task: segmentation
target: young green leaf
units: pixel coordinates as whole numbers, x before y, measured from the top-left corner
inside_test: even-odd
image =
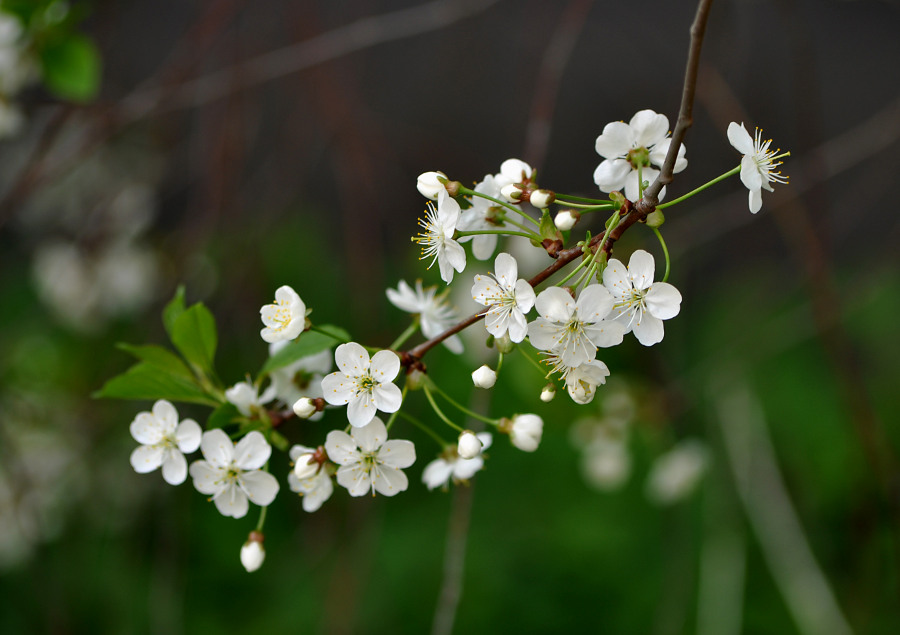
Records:
[[[207,394],[195,383],[180,376],[172,375],[149,363],[143,362],[134,366],[127,371],[107,381],[101,389],[92,394],[94,398],[114,398],[136,400],[151,400],[166,399],[171,401],[197,403],[216,407],[220,403]]]
[[[156,345],[133,345],[125,343],[118,343],[117,347],[122,350],[147,363],[173,375],[180,376],[193,381],[195,376],[178,356],[166,349]]]
[[[101,59],[96,47],[90,39],[78,33],[73,33],[62,39],[53,39],[44,46],[40,52],[44,81],[48,89],[61,98],[80,102],[89,101],[95,97],[100,87],[101,67]]]
[[[175,295],[169,303],[164,308],[162,317],[164,326],[167,333],[171,336],[175,321],[186,309],[184,297],[185,297],[185,289],[184,285],[180,285],[177,289]]]
[[[174,322],[170,336],[174,345],[187,360],[207,373],[211,373],[217,344],[217,332],[214,318],[208,309],[201,303],[197,303],[181,313]]]
[[[349,341],[349,335],[344,330],[332,325],[326,325],[318,327],[322,332],[327,330],[328,334],[317,331],[308,331],[304,333],[295,341],[291,342],[267,360],[260,373],[267,373],[290,364],[304,357],[310,356],[332,347],[341,342]]]
[[[214,410],[207,419],[206,428],[211,429],[220,428],[233,423],[241,417],[240,413],[234,405],[230,403],[224,403]]]

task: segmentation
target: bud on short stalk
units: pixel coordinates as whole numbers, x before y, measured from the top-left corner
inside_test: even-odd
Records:
[[[555,193],[549,190],[541,189],[530,192],[529,201],[533,206],[539,209],[545,209],[555,201]]]
[[[254,531],[249,534],[248,539],[241,548],[240,555],[240,560],[245,569],[249,572],[257,571],[262,565],[265,559],[265,551],[263,543],[264,537],[262,532]]]
[[[510,419],[505,418],[501,420],[499,430],[508,434],[513,445],[519,449],[528,452],[534,452],[538,447],[542,438],[543,422],[541,418],[534,414],[517,415]]]
[[[444,182],[448,181],[446,175],[442,172],[431,171],[419,175],[417,179],[417,188],[422,195],[436,201],[441,190],[445,188]]]
[[[542,402],[548,403],[554,399],[556,395],[556,387],[552,384],[547,384],[542,390],[540,394],[540,398]]]
[[[471,459],[477,457],[480,453],[482,449],[482,443],[472,431],[467,430],[459,435],[457,450],[458,457],[465,459]]]
[[[496,382],[497,376],[496,372],[486,365],[483,365],[472,373],[472,379],[475,386],[481,388],[488,389],[494,386]]]
[[[517,203],[521,201],[525,190],[518,184],[508,184],[501,188],[500,195],[506,200],[513,203]]]
[[[320,465],[315,454],[311,452],[302,454],[296,459],[293,470],[294,474],[300,481],[311,477],[315,475],[319,469]]]
[[[318,410],[315,400],[310,398],[300,398],[294,403],[292,408],[297,417],[303,419],[307,419],[317,412]]]
[[[561,231],[566,231],[571,230],[580,219],[580,214],[573,210],[564,210],[555,215],[554,222],[555,226]]]

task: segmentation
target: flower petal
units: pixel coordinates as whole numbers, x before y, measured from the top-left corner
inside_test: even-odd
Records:
[[[625,330],[624,326],[620,322],[609,320],[603,320],[594,324],[584,326],[585,333],[590,341],[597,346],[605,348],[621,344],[624,338]]]
[[[162,474],[165,481],[172,485],[178,485],[184,482],[187,476],[187,463],[183,453],[177,450],[170,449],[165,460],[162,465]]]
[[[460,217],[460,207],[456,200],[449,195],[445,188],[442,188],[438,195],[438,217],[445,234],[448,238],[452,236],[455,230]]]
[[[455,463],[453,471],[453,477],[458,480],[466,480],[471,478],[479,471],[483,468],[484,460],[480,455],[471,459],[460,459]]]
[[[536,320],[528,324],[528,336],[531,344],[536,348],[540,350],[548,351],[552,350],[556,347],[564,333],[564,327],[543,318],[537,318]]]
[[[371,478],[369,470],[364,468],[361,464],[357,463],[352,465],[340,467],[336,474],[336,479],[339,485],[346,488],[351,496],[358,497],[367,494],[371,489]]]
[[[225,473],[224,469],[215,467],[206,461],[200,460],[190,464],[189,472],[193,480],[194,487],[201,493],[207,495],[216,495],[224,486],[222,483]]]
[[[348,465],[359,462],[360,458],[356,442],[347,434],[340,430],[331,430],[326,437],[325,448],[330,460],[339,465]]]
[[[631,256],[628,267],[628,274],[632,282],[633,286],[636,290],[642,291],[650,287],[653,282],[655,267],[655,261],[653,255],[644,250],[636,250]]]
[[[528,282],[522,279],[516,281],[514,289],[517,307],[520,309],[523,314],[527,314],[534,305],[536,298],[534,290]]]
[[[335,360],[338,367],[346,376],[353,378],[362,376],[367,370],[370,364],[370,360],[368,352],[360,344],[353,342],[338,345],[335,354]]]
[[[745,155],[742,159],[741,164],[740,177],[741,181],[749,190],[760,189],[762,185],[762,176],[752,155]]]
[[[255,430],[250,432],[236,444],[234,452],[234,464],[239,468],[243,470],[256,470],[262,467],[269,459],[271,455],[271,447],[261,432]]]
[[[662,320],[644,311],[638,322],[634,324],[632,330],[635,336],[642,345],[646,346],[650,346],[663,340],[664,334],[664,328]]]
[[[132,452],[130,458],[130,462],[134,470],[138,473],[148,473],[160,467],[164,459],[165,450],[162,446],[152,445],[141,445]]]
[[[314,477],[305,480],[306,491],[303,500],[302,506],[305,511],[310,513],[316,511],[329,499],[333,492],[334,487],[331,479],[326,473],[321,472]]]
[[[366,426],[376,414],[377,409],[374,403],[374,398],[371,392],[361,392],[349,401],[347,414],[349,423],[355,428]]]
[[[389,466],[396,468],[406,468],[412,465],[415,461],[416,457],[414,444],[410,441],[393,439],[387,441],[382,445],[377,454],[378,460]]]
[[[633,131],[631,127],[623,122],[612,122],[605,125],[602,134],[597,137],[595,144],[595,149],[598,154],[606,159],[613,159],[625,156],[634,146],[635,139]]]
[[[369,371],[372,377],[376,379],[380,383],[392,381],[397,375],[400,369],[400,360],[395,352],[388,350],[381,350],[374,355],[372,359]]]
[[[158,400],[152,407],[153,414],[159,423],[162,430],[165,435],[171,434],[175,429],[178,423],[178,414],[173,404],[166,400]]]
[[[276,478],[270,473],[260,470],[253,470],[242,474],[238,476],[238,482],[241,488],[247,495],[250,501],[259,506],[266,506],[271,504],[279,490],[279,484]]]
[[[321,384],[323,397],[329,404],[336,405],[346,405],[354,396],[356,382],[352,379],[343,373],[338,371],[330,374],[323,378]]]
[[[374,488],[377,492],[387,496],[393,496],[400,492],[405,491],[408,487],[408,478],[401,470],[385,465],[376,465],[373,469],[372,481]]]
[[[632,289],[632,284],[628,274],[628,270],[624,264],[617,259],[613,258],[608,261],[607,266],[603,273],[603,282],[605,287],[612,292],[613,296],[618,299],[625,297],[630,297]]]
[[[626,178],[632,171],[631,163],[624,159],[615,159],[601,162],[595,170],[593,174],[593,180],[602,192],[609,192],[622,189],[626,182]]]
[[[669,124],[668,118],[662,114],[658,114],[654,111],[648,109],[640,111],[633,116],[629,124],[634,132],[636,146],[648,148],[652,145],[659,143],[665,138],[668,132]]]
[[[130,425],[130,432],[133,438],[140,443],[146,445],[155,445],[164,439],[165,433],[156,417],[148,412],[141,412],[135,418]]]
[[[525,317],[521,311],[511,311],[508,322],[508,334],[511,341],[517,343],[523,341],[527,333],[528,326]]]
[[[219,512],[228,517],[241,518],[247,514],[249,506],[246,494],[239,488],[235,482],[231,481],[213,498],[215,504]]]
[[[371,422],[364,426],[355,428],[351,430],[351,435],[355,443],[363,454],[374,453],[387,439],[387,433],[385,425],[380,418],[375,417]]]
[[[536,299],[536,308],[539,314],[545,319],[550,321],[564,323],[568,322],[575,310],[576,302],[567,291],[559,287],[549,287],[541,292]]]
[[[614,299],[611,293],[602,285],[594,283],[590,285],[583,290],[579,296],[576,305],[579,320],[583,322],[598,322],[608,315],[614,304]]]
[[[678,315],[682,298],[681,294],[673,285],[662,282],[656,282],[652,287],[645,297],[645,301],[647,308],[651,315],[663,320],[670,319]]]
[[[727,132],[727,136],[732,146],[745,156],[754,152],[754,142],[742,122],[739,126],[736,122],[731,122],[728,127]]]
[[[454,467],[444,459],[438,458],[428,464],[423,471],[422,476],[422,480],[428,489],[432,490],[443,485],[449,481],[450,477],[454,470]]]
[[[200,446],[202,435],[202,430],[198,423],[191,419],[185,419],[176,428],[174,437],[177,446],[179,450],[184,453],[189,454],[196,451]]]
[[[393,305],[402,310],[411,313],[420,313],[424,308],[420,299],[405,281],[401,280],[398,285],[398,290],[387,288],[386,293],[389,300]]]
[[[514,257],[507,253],[499,253],[495,260],[495,276],[504,290],[511,291],[514,289],[517,279],[517,274],[518,270],[517,263]]]
[[[398,386],[392,383],[384,383],[374,388],[373,393],[373,399],[375,407],[382,412],[391,413],[396,412],[400,408],[402,401],[402,393]]]
[[[202,434],[201,445],[201,451],[204,457],[213,467],[224,468],[230,467],[234,454],[234,445],[226,433],[220,429],[208,430]]]
[[[748,203],[750,212],[756,214],[761,208],[761,191],[758,189],[751,189],[749,192],[749,201]]]

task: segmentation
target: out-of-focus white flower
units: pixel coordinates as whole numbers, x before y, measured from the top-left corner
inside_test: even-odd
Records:
[[[534,414],[522,414],[514,416],[508,426],[508,431],[512,444],[521,450],[528,452],[532,452],[536,451],[541,441],[543,428],[543,422],[541,418]]]
[[[604,443],[594,442],[587,446],[582,453],[580,464],[583,477],[588,484],[601,491],[610,491],[618,488],[626,482],[631,472],[631,457],[625,444],[620,442],[614,443]]]
[[[471,207],[462,212],[458,226],[460,230],[469,231],[502,229],[506,226],[501,219],[504,209],[497,203],[479,196],[472,196]],[[481,235],[461,237],[460,243],[472,241],[472,254],[479,260],[488,260],[497,248],[498,234],[481,234]],[[500,188],[494,176],[486,175],[483,180],[474,186],[474,191],[497,200],[501,197]]]
[[[262,540],[262,535],[257,532],[253,532],[246,542],[243,545],[240,552],[240,560],[247,572],[253,572],[259,569],[262,565],[265,559],[265,551]]]
[[[663,321],[674,317],[679,313],[682,296],[673,285],[663,282],[653,282],[655,264],[653,256],[644,250],[637,250],[632,254],[627,269],[617,258],[610,259],[608,265],[603,274],[603,284],[612,294],[615,304],[608,318],[624,326],[624,333],[633,332],[639,342],[646,347],[662,341],[664,334]]]
[[[594,180],[602,192],[610,192],[624,189],[625,196],[633,202],[640,198],[640,186],[637,173],[640,167],[640,178],[651,183],[658,177],[659,170],[650,166],[662,167],[670,144],[668,136],[669,123],[667,117],[650,110],[642,110],[635,114],[628,124],[621,122],[611,122],[605,126],[602,134],[597,138],[595,146],[597,153],[606,159],[594,171]],[[674,172],[678,173],[686,168],[685,147],[682,143],[674,167]],[[662,188],[658,198],[662,201],[666,188]]]
[[[393,305],[402,310],[419,316],[419,323],[423,334],[428,338],[432,338],[442,333],[452,326],[459,318],[457,312],[448,304],[445,292],[437,296],[437,286],[431,286],[425,289],[421,280],[417,280],[413,290],[405,281],[401,280],[397,289],[387,289],[386,293],[389,300]],[[442,342],[452,352],[459,354],[463,351],[462,340],[455,334]]]
[[[547,384],[542,390],[540,394],[540,398],[542,402],[549,403],[555,398],[556,394],[556,387],[552,384]]]
[[[461,457],[458,450],[454,455],[452,449],[428,464],[423,471],[422,479],[429,490],[444,486],[452,479],[454,483],[464,482],[471,478],[484,467],[484,452],[492,445],[492,434],[484,432],[475,435],[480,445],[479,451],[471,458],[465,458]]]
[[[774,191],[770,183],[787,183],[789,178],[774,169],[783,163],[775,160],[780,156],[780,150],[770,151],[771,139],[763,141],[761,137],[762,130],[757,128],[752,139],[742,123],[731,122],[728,127],[727,132],[728,139],[733,147],[743,154],[741,165],[740,177],[742,182],[749,191],[749,208],[752,213],[757,213],[761,207],[761,188],[770,191]]]
[[[447,181],[447,177],[443,172],[437,171],[421,173],[417,178],[417,190],[424,196],[432,200],[437,200],[439,194],[441,190],[445,190],[445,185],[439,180],[442,178]]]
[[[581,217],[574,214],[569,210],[563,210],[556,214],[554,221],[555,226],[561,231],[566,231],[571,230]]]
[[[235,445],[221,429],[213,429],[203,433],[200,447],[205,460],[192,462],[189,470],[195,487],[200,493],[211,496],[219,512],[226,516],[241,518],[246,515],[249,507],[248,500],[260,506],[268,506],[274,499],[279,489],[278,481],[269,473],[261,470],[271,456],[271,447],[259,431],[251,431]]]
[[[131,434],[141,445],[132,452],[130,459],[132,467],[139,473],[148,473],[162,466],[162,474],[165,481],[173,485],[181,484],[187,478],[187,465],[184,454],[196,451],[201,441],[201,428],[193,419],[185,419],[179,423],[177,410],[169,401],[159,400],[152,406],[152,412],[140,412],[129,426]]]
[[[562,365],[574,368],[594,359],[598,346],[607,347],[621,343],[624,333],[622,325],[604,319],[613,308],[613,296],[601,284],[591,284],[583,290],[576,301],[567,291],[559,287],[550,287],[542,291],[537,297],[535,306],[540,316],[528,325],[528,333],[531,344],[541,350],[557,355]]]
[[[497,377],[497,373],[487,365],[483,365],[471,373],[472,380],[475,387],[486,389],[490,389],[495,385]]]
[[[22,129],[24,122],[24,117],[20,108],[15,104],[3,101],[0,101],[0,138],[5,138],[14,136]]]
[[[439,264],[441,278],[449,285],[452,280],[455,271],[462,272],[466,265],[466,256],[465,251],[462,247],[453,237],[460,218],[460,206],[444,189],[438,194],[438,206],[428,201],[425,219],[420,219],[419,223],[424,231],[412,239],[421,246],[421,259],[431,258],[428,269],[432,267],[435,261]]]
[[[329,499],[333,492],[333,486],[332,479],[324,468],[316,470],[310,475],[303,477],[298,477],[296,469],[298,462],[302,461],[302,457],[307,457],[315,454],[315,449],[298,445],[294,445],[289,452],[290,459],[295,462],[295,469],[288,474],[288,483],[291,490],[301,495],[303,499],[302,506],[305,512],[315,512]],[[308,470],[302,472],[307,475]]]
[[[275,397],[287,405],[293,405],[303,398],[315,399],[323,397],[321,382],[325,374],[331,371],[333,364],[333,356],[331,350],[325,350],[319,353],[299,359],[291,364],[274,370],[270,372],[271,384],[275,390]],[[270,356],[274,355],[291,342],[284,340],[270,344],[269,348]],[[307,416],[314,421],[321,419],[324,413],[314,411]]]
[[[237,408],[239,412],[245,416],[252,416],[264,407],[268,403],[275,399],[276,393],[274,385],[270,385],[261,396],[258,392],[258,387],[247,381],[240,382],[225,390],[225,398]]]
[[[355,428],[366,426],[375,416],[376,410],[391,413],[395,412],[401,407],[402,395],[400,390],[392,381],[400,371],[400,359],[394,352],[387,350],[378,351],[370,360],[368,352],[358,343],[353,342],[339,345],[335,352],[335,360],[340,370],[330,374],[321,381],[325,400],[332,405],[348,405],[348,420]]]
[[[457,447],[457,452],[460,458],[465,459],[471,459],[477,456],[481,453],[483,445],[478,436],[472,432],[467,430],[459,435]]]
[[[377,492],[386,496],[393,496],[407,489],[409,480],[401,470],[410,466],[415,462],[415,449],[412,442],[405,440],[387,440],[387,431],[382,421],[376,417],[363,427],[351,429],[351,436],[339,430],[333,430],[327,435],[325,446],[329,458],[340,466],[336,474],[337,483],[348,489],[351,496],[361,496],[371,491],[373,495]]]
[[[299,296],[290,286],[284,285],[277,289],[275,295],[275,303],[263,306],[260,310],[261,319],[265,326],[260,333],[263,340],[270,343],[283,340],[292,340],[301,334],[305,328],[306,312],[306,305]]]
[[[535,292],[526,280],[517,278],[518,265],[514,257],[505,253],[500,253],[495,260],[495,273],[484,276],[478,274],[474,278],[475,282],[472,288],[472,297],[478,303],[488,307],[485,316],[485,326],[488,332],[496,337],[501,337],[508,333],[512,342],[521,342],[529,330],[525,316],[535,304]]]
[[[689,496],[706,470],[709,459],[707,447],[698,440],[687,440],[680,443],[668,452],[657,458],[652,467],[646,483],[646,491],[648,498],[661,505],[673,504]]]

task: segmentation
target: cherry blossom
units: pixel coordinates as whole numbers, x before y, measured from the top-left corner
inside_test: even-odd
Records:
[[[396,353],[386,350],[379,351],[370,359],[368,352],[358,343],[352,342],[338,346],[335,352],[335,360],[340,370],[330,374],[321,381],[325,400],[332,405],[348,405],[348,421],[356,428],[366,426],[375,416],[376,410],[391,413],[395,412],[400,408],[402,397],[400,389],[392,382],[400,371],[400,360]]]
[[[420,174],[417,178],[417,190],[424,196],[432,200],[437,200],[439,194],[441,190],[445,190],[445,186],[441,179],[447,180],[447,176],[443,172],[437,171],[431,171]]]
[[[279,489],[278,481],[269,473],[261,470],[271,456],[271,447],[259,431],[251,431],[235,445],[222,429],[213,429],[203,433],[200,447],[205,460],[196,461],[191,464],[190,471],[195,488],[201,493],[210,496],[221,514],[240,519],[248,513],[248,501],[261,506],[268,506],[274,499]]]
[[[472,196],[471,207],[462,212],[458,229],[467,231],[490,230],[504,229],[505,225],[500,218],[503,212],[502,207],[490,200],[477,196]],[[467,236],[460,239],[460,243],[472,241],[472,254],[479,260],[488,260],[497,248],[498,234],[482,234],[474,236]],[[474,186],[474,191],[496,199],[500,198],[500,187],[496,178],[492,175],[486,175],[483,180]]]
[[[484,432],[474,435],[480,444],[480,450],[470,458],[462,458],[457,449],[451,448],[440,457],[429,463],[423,471],[422,480],[429,490],[446,486],[451,480],[455,483],[465,482],[483,468],[484,464],[483,452],[492,445],[492,434]]]
[[[593,400],[597,386],[605,383],[610,372],[606,364],[599,360],[595,359],[568,370],[564,376],[568,393],[575,403],[586,404]]]
[[[495,273],[484,276],[476,274],[472,292],[473,300],[488,307],[485,316],[485,327],[489,333],[497,337],[501,337],[508,332],[511,341],[520,343],[528,332],[528,326],[525,316],[535,304],[535,293],[530,284],[524,279],[517,279],[518,267],[515,258],[506,253],[500,253],[495,260]]]
[[[290,450],[289,455],[295,466],[293,470],[288,474],[288,483],[291,490],[302,496],[302,506],[305,512],[315,512],[331,497],[334,488],[332,480],[326,469],[310,464],[309,458],[315,454],[315,449],[295,444]],[[301,468],[299,477],[297,468],[298,464]],[[310,470],[313,466],[317,469]],[[305,461],[306,467],[302,466]]]
[[[528,452],[532,452],[536,451],[541,441],[543,428],[543,420],[538,415],[532,414],[523,414],[514,416],[512,420],[507,424],[508,430],[512,444],[519,449]]]
[[[278,288],[275,294],[275,303],[263,306],[260,310],[261,319],[265,326],[260,333],[263,340],[270,343],[285,340],[292,340],[301,334],[305,328],[306,306],[297,293],[289,286],[285,285]]]
[[[258,570],[262,565],[265,559],[266,554],[262,541],[252,535],[243,545],[240,552],[240,560],[246,571],[251,572]],[[259,532],[253,532],[255,535]]]
[[[419,316],[419,323],[423,335],[429,339],[442,333],[452,326],[459,318],[457,312],[447,303],[445,294],[437,295],[437,286],[423,288],[422,280],[416,280],[415,289],[411,288],[405,281],[401,280],[398,285],[397,289],[387,289],[386,293],[389,300],[393,305],[402,310]],[[463,352],[463,341],[455,335],[446,339],[443,343],[450,351],[458,354]]]
[[[270,385],[261,396],[258,391],[258,387],[247,381],[236,383],[225,391],[225,398],[237,408],[239,412],[245,416],[252,416],[261,409],[264,409],[264,405],[275,399],[276,395],[276,390],[274,385]]]
[[[444,188],[438,193],[438,204],[436,208],[432,202],[427,203],[426,217],[418,222],[424,231],[412,239],[421,245],[421,259],[431,258],[428,270],[438,261],[441,277],[448,285],[452,280],[455,271],[462,272],[466,265],[466,257],[464,249],[454,238],[455,231],[460,218],[460,206],[447,192]]]
[[[187,465],[184,454],[196,451],[201,443],[201,428],[193,419],[185,419],[179,423],[177,410],[169,401],[159,400],[152,406],[152,412],[140,412],[129,426],[131,434],[141,445],[132,452],[130,459],[132,467],[139,473],[148,473],[162,466],[162,474],[165,481],[173,485],[178,485],[185,481],[187,474]]]
[[[406,440],[387,440],[387,433],[384,423],[376,416],[366,426],[353,428],[350,435],[338,430],[330,431],[326,438],[325,447],[330,459],[339,465],[336,475],[338,484],[348,489],[351,496],[361,496],[371,491],[373,495],[377,492],[386,496],[393,496],[407,489],[409,480],[401,470],[412,465],[416,457],[413,443]]]
[[[770,191],[774,191],[770,183],[788,183],[788,177],[773,169],[783,163],[775,160],[779,157],[780,150],[770,151],[771,139],[763,141],[761,137],[762,130],[757,128],[752,139],[742,123],[730,122],[727,131],[727,136],[732,146],[744,155],[741,162],[740,178],[742,182],[749,191],[749,208],[752,213],[757,213],[761,207],[761,188]]]

